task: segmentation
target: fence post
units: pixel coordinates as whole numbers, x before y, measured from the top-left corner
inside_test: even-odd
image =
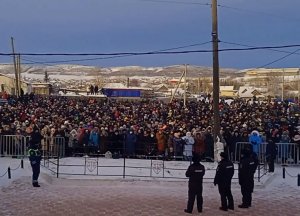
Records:
[[[21,168],[24,169],[24,162],[22,158],[21,161]]]
[[[9,166],[8,169],[8,179],[11,179],[11,170]]]
[[[259,163],[258,170],[258,182],[260,182],[260,170],[261,168]]]
[[[57,162],[57,179],[59,176],[59,164],[60,150],[60,145],[58,148]]]
[[[152,161],[152,157],[151,160],[151,164],[150,173],[150,177],[152,177],[152,168],[153,170],[152,165],[153,167]]]
[[[125,167],[126,163],[125,165],[126,161],[125,163],[126,158],[125,160],[125,156],[124,154],[124,158],[123,169],[123,178],[125,178]]]
[[[283,174],[282,172],[283,176],[283,179],[285,179],[285,166],[283,166]]]

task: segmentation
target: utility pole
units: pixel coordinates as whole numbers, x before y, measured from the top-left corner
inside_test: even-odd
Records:
[[[18,72],[18,88],[19,96],[21,96],[21,56],[22,55],[18,54],[18,62],[17,66]]]
[[[213,52],[213,130],[214,146],[214,150],[216,150],[216,147],[217,137],[220,136],[220,126],[219,105],[219,67],[218,46],[218,28],[217,7],[217,0],[212,0],[212,32]],[[213,152],[215,152],[214,157],[215,161],[217,158],[216,151]]]
[[[184,84],[184,107],[186,107],[186,90],[187,86],[186,85],[187,71],[187,64],[185,64],[185,68],[184,75],[185,73]]]
[[[185,73],[185,71],[184,71],[181,76],[177,85],[175,89],[174,94],[170,93],[172,94],[171,97],[170,103],[172,103],[173,100],[177,91],[179,86],[181,83],[181,81]]]
[[[14,45],[14,39],[15,38],[11,37],[11,43],[12,47],[13,59],[15,74],[15,93],[18,97],[19,96],[19,92],[18,81],[18,76],[17,65],[15,52]]]
[[[285,72],[283,67],[282,72],[282,94],[281,98],[282,100],[281,99],[282,103],[284,99],[284,80]]]
[[[299,103],[299,94],[300,96],[299,89],[300,91],[299,87],[300,88],[299,82],[300,68],[298,68],[298,71],[297,76],[298,74],[297,79],[297,85],[298,91],[298,95],[297,100],[298,98],[298,105]]]

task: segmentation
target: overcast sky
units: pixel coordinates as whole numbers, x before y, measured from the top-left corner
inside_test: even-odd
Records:
[[[14,37],[16,51],[22,53],[107,53],[155,51],[205,43],[211,40],[211,0],[0,0],[0,53],[11,53],[10,36]],[[218,4],[220,49],[229,48],[246,48],[240,45],[257,46],[274,46],[300,44],[300,0],[219,0]],[[281,60],[267,66],[270,67],[300,67],[300,51],[290,56],[289,53],[294,52],[300,47],[281,49],[285,53],[272,50],[238,51],[220,52],[220,66],[229,68],[247,68],[260,67],[282,58]],[[145,66],[164,66],[178,64],[190,64],[202,66],[212,66],[212,53],[193,53],[191,54],[132,56],[89,61],[70,62],[83,65],[112,66],[138,65]],[[88,56],[60,57],[22,56],[22,63],[33,61],[43,62],[92,58]],[[173,51],[196,50],[211,50],[211,43],[200,45],[171,50]],[[0,62],[12,62],[11,58],[0,56]]]

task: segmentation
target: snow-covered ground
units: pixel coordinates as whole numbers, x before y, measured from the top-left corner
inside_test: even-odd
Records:
[[[185,177],[185,172],[190,163],[187,161],[167,161],[157,160],[135,159],[125,159],[125,173],[124,170],[124,159],[94,158],[77,157],[73,158],[64,158],[59,160],[59,179],[112,179],[119,180],[123,179],[123,174],[125,174],[125,179],[165,181],[188,181]],[[4,158],[0,158],[0,187],[6,187],[15,180],[25,176],[31,177],[31,168],[27,158],[24,159],[24,169],[21,168],[21,159]],[[275,174],[268,173],[262,178],[260,182],[256,179],[256,186],[265,186],[269,184],[276,185],[280,185],[284,184],[297,188],[297,176],[300,172],[299,167],[286,166],[286,172],[285,179],[282,178],[282,167],[276,165]],[[57,168],[57,159],[49,159],[50,162],[42,161],[42,165],[48,167],[48,169],[41,167],[42,176],[47,176],[51,178],[56,178]],[[204,182],[212,182],[216,171],[217,163],[203,163],[206,169],[204,180]],[[236,169],[233,179],[233,183],[237,183],[237,171]],[[7,170],[9,166],[11,169],[11,179],[8,178]],[[257,177],[257,172],[255,176]]]

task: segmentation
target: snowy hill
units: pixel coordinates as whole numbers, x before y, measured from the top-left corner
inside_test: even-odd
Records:
[[[95,79],[95,77],[118,77],[122,76],[131,77],[180,77],[180,76],[184,70],[184,65],[176,65],[164,67],[147,67],[135,66],[113,67],[102,67],[90,66],[76,65],[60,64],[62,65],[44,66],[35,66],[21,65],[21,77],[29,79],[43,79],[46,71],[50,77],[55,79],[66,80],[72,79],[81,80],[86,80]],[[188,65],[188,77],[212,76],[212,68],[198,66]],[[8,74],[14,75],[14,68],[12,64],[0,64],[0,73],[4,74]],[[220,69],[220,76],[236,76],[237,69]]]

